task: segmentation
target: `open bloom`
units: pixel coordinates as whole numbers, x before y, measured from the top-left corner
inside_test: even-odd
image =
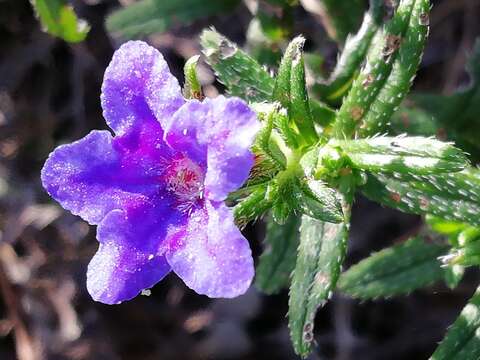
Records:
[[[93,299],[110,304],[131,299],[144,289],[150,288],[172,270],[194,291],[212,297],[233,297],[244,293],[249,286],[254,273],[251,253],[248,243],[234,224],[232,213],[224,203],[226,196],[244,183],[253,164],[253,156],[249,149],[259,128],[255,113],[240,99],[219,97],[202,102],[184,99],[177,81],[171,74],[161,54],[143,42],[127,42],[116,51],[104,77],[101,99],[105,120],[116,136],[107,131],[93,131],[83,138],[71,144],[60,146],[49,157],[42,171],[43,186],[62,206],[92,224],[98,225],[97,234],[99,249],[89,264],[87,274],[87,288]]]

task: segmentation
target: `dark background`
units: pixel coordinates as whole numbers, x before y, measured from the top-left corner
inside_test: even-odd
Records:
[[[111,38],[104,29],[105,16],[120,5],[114,0],[86,0],[73,2],[79,15],[90,22],[92,29],[85,43],[71,45],[42,33],[27,0],[0,0],[0,359],[95,359],[295,359],[286,326],[287,293],[266,297],[252,287],[246,295],[233,300],[210,300],[191,291],[173,274],[152,289],[151,297],[142,296],[121,305],[107,306],[92,301],[85,289],[86,266],[97,248],[94,228],[63,210],[49,198],[40,185],[39,172],[48,154],[58,144],[76,140],[92,130],[106,128],[102,118],[99,97],[103,72],[120,40]],[[470,271],[457,289],[451,292],[442,284],[395,299],[360,303],[337,294],[316,317],[315,338],[318,346],[310,359],[368,360],[399,359],[427,359],[474,290],[479,278],[478,273]],[[466,56],[480,30],[480,0],[445,0],[435,1],[431,16],[431,34],[415,88],[448,94],[469,80],[464,70]],[[421,219],[389,210],[359,198],[355,205],[347,266],[407,236],[421,224]],[[149,37],[148,41],[162,51],[175,75],[181,80],[185,58],[199,52],[197,35],[202,28],[211,24],[234,41],[243,43],[245,31],[251,16],[242,5],[232,14],[200,21],[190,26],[179,26],[166,33]],[[327,56],[326,67],[334,66],[337,50],[313,17],[299,8],[295,15],[295,32],[306,35],[308,50],[317,49]],[[259,223],[246,231],[256,258],[261,251],[263,225]],[[223,91],[203,64],[201,71],[208,95]]]

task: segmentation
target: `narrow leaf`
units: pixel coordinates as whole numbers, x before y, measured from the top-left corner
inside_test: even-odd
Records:
[[[164,32],[176,24],[187,25],[198,19],[233,10],[240,2],[240,0],[211,0],[207,1],[199,0],[142,0],[115,12],[108,17],[106,23],[108,31],[117,33],[126,38],[136,38],[154,33]]]
[[[385,131],[392,115],[398,108],[401,102],[409,91],[422,58],[424,46],[429,32],[429,22],[430,0],[416,0],[410,18],[408,29],[404,35],[400,40],[400,46],[398,51],[398,55],[393,63],[391,71],[383,87],[380,91],[368,110],[360,127],[359,132],[360,136],[368,136]]]
[[[338,146],[348,155],[352,162],[354,167],[375,172],[388,171],[396,171],[401,173],[420,174],[438,174],[446,172],[453,172],[462,170],[469,164],[466,156],[461,150],[456,148],[449,143],[442,142],[431,138],[417,137],[375,137],[370,139],[348,140],[333,141],[332,146]]]
[[[309,104],[309,99],[306,87],[305,76],[305,69],[303,55],[303,47],[305,39],[300,36],[291,41],[282,59],[276,80],[273,99],[280,102],[288,111],[289,116],[298,129],[303,138],[310,144],[318,140],[317,134],[313,124],[313,120]]]
[[[444,262],[450,266],[459,265],[467,267],[468,266],[476,266],[480,265],[480,242],[477,237],[477,240],[472,242],[467,243],[456,248],[452,248],[452,249],[448,255],[443,258]]]
[[[385,24],[383,28],[375,34],[368,52],[366,62],[359,75],[355,80],[339,111],[333,130],[335,137],[340,138],[351,138],[357,130],[362,127],[370,129],[372,123],[367,125],[361,121],[373,107],[377,113],[377,105],[373,105],[385,100],[383,94],[390,94],[396,98],[389,98],[387,102],[395,108],[395,104],[400,102],[408,89],[412,76],[407,76],[411,71],[415,72],[422,52],[427,26],[419,24],[422,17],[424,7],[428,5],[428,0],[400,0],[400,3],[391,20]],[[388,113],[380,122],[378,128],[384,126],[390,117]],[[412,33],[419,35],[415,38]],[[424,26],[420,30],[419,26]]]
[[[261,111],[257,110],[257,114],[263,125],[263,127],[257,135],[252,149],[256,155],[260,154],[267,158],[278,167],[279,170],[284,169],[286,164],[286,160],[284,155],[281,151],[273,136],[273,127],[279,111],[277,106],[268,106],[269,104],[262,103],[261,106],[265,110]]]
[[[265,213],[272,205],[271,200],[267,198],[267,185],[262,184],[256,187],[254,191],[234,207],[233,211],[234,215],[235,221],[240,227],[244,226],[249,222],[257,219]]]
[[[313,330],[315,314],[319,307],[323,306],[332,293],[341,270],[341,265],[344,259],[347,243],[348,227],[345,223],[335,224],[327,223],[316,220],[304,215],[302,219],[300,230],[300,241],[297,259],[290,289],[289,312],[289,324],[291,336],[296,353],[305,358],[310,352],[313,339]]]
[[[436,232],[445,235],[457,237],[468,225],[460,222],[452,221],[448,221],[431,215],[427,215],[425,219],[430,228]],[[454,243],[457,244],[457,242]]]
[[[402,294],[407,294],[414,290],[431,284],[445,277],[445,272],[438,257],[447,253],[449,246],[430,243],[427,243],[418,236],[405,242],[383,250],[374,254],[351,267],[341,275],[338,285],[339,290],[355,298],[366,299],[389,297]]]
[[[83,41],[85,39],[90,28],[86,21],[78,18],[73,9],[66,0],[30,0],[35,12],[41,23],[43,30],[50,34],[61,38],[66,41],[74,43]]]
[[[274,87],[274,80],[262,66],[255,60],[243,51],[235,44],[231,42],[213,29],[203,31],[201,37],[201,41],[203,52],[207,58],[208,63],[212,66],[218,79],[226,86],[228,91],[231,95],[238,96],[250,102],[257,102],[268,101],[271,99]]]
[[[289,113],[303,138],[307,140],[307,143],[311,144],[316,142],[318,138],[314,125],[309,103],[309,98],[306,86],[305,71],[303,52],[304,38],[303,41],[293,54],[290,78],[290,100]]]
[[[476,226],[480,225],[480,219],[478,215],[480,211],[480,173],[478,169],[470,168],[460,172],[437,175],[410,175],[397,173],[393,174],[369,174],[367,183],[360,188],[363,194],[372,200],[387,206],[411,213],[420,214],[432,214],[447,220],[462,222]]]
[[[288,109],[290,105],[291,83],[291,77],[292,61],[295,54],[300,52],[305,40],[303,37],[297,37],[290,42],[282,58],[277,74],[275,81],[275,85],[273,95],[273,99],[280,102],[282,106]]]
[[[414,107],[403,105],[393,116],[391,120],[391,125],[388,133],[396,135],[405,134],[413,136],[427,136],[437,135],[438,138],[445,138],[440,124],[436,122],[435,118],[429,113],[423,109],[416,106]],[[455,139],[449,136],[449,140],[455,140]],[[410,97],[406,100],[409,101]]]
[[[480,290],[478,289],[463,310],[453,325],[449,329],[444,339],[431,357],[430,360],[454,360],[458,359],[465,360],[476,360],[480,358]]]
[[[310,99],[310,109],[312,116],[313,122],[323,127],[327,127],[335,120],[336,114],[335,110],[334,110],[325,104],[321,103],[321,102],[314,99]]]
[[[256,284],[264,293],[271,294],[277,293],[285,287],[289,285],[291,273],[295,267],[296,257],[296,251],[299,241],[299,232],[300,218],[295,216],[290,216],[287,220],[284,225],[279,225],[270,219],[267,224],[265,242],[266,248],[260,257],[258,266],[256,270]]]
[[[319,181],[313,180],[302,180],[294,187],[294,195],[297,201],[297,210],[302,213],[312,218],[327,222],[338,223],[344,221],[341,204],[339,197],[335,190],[329,188]]]
[[[271,184],[270,182],[267,197],[273,201],[272,212],[273,219],[279,224],[284,224],[294,209],[298,208],[297,201],[295,195],[296,188],[295,185],[296,179],[290,176],[284,177],[281,172]]]
[[[450,289],[455,289],[463,278],[465,271],[465,267],[461,265],[449,265],[445,267],[444,266],[445,272],[445,282]]]
[[[335,68],[327,81],[321,81],[317,83],[312,87],[312,91],[324,101],[331,105],[339,105],[343,97],[347,94],[356,75],[364,59],[372,41],[373,37],[378,29],[379,25],[370,12],[367,12],[364,17],[363,23],[356,35],[347,38],[345,47],[339,58]]]

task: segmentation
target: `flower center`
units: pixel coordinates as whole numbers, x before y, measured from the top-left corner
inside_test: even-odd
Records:
[[[183,156],[173,160],[169,165],[165,174],[166,187],[168,191],[170,191],[176,195],[181,207],[191,208],[191,207],[195,202],[203,197],[204,174],[200,166],[187,157]]]

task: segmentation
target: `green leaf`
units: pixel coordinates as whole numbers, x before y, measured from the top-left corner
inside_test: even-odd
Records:
[[[288,114],[287,110],[281,106],[281,104],[277,102],[271,103],[263,102],[249,104],[256,112],[259,119],[265,123],[264,132],[257,136],[257,140],[260,137],[263,142],[266,138],[268,132],[270,143],[275,142],[277,147],[281,148],[286,152],[290,152],[286,147],[294,148],[298,148],[299,136],[296,130],[290,126]],[[285,157],[283,153],[281,163],[285,166]]]
[[[362,25],[356,35],[347,38],[345,47],[339,58],[335,68],[330,76],[327,80],[319,82],[312,86],[313,93],[329,104],[335,106],[340,105],[342,99],[349,91],[353,81],[356,76],[361,65],[364,60],[373,38],[379,27],[379,23],[374,18],[370,12],[366,12]]]
[[[291,337],[296,353],[305,358],[310,352],[313,335],[314,320],[317,309],[325,304],[334,289],[341,270],[341,265],[344,259],[347,245],[348,227],[345,223],[335,224],[327,223],[316,220],[304,215],[302,219],[300,230],[300,240],[296,265],[294,270],[290,289],[289,310],[289,324]]]
[[[285,287],[289,285],[291,273],[295,267],[296,257],[296,251],[299,241],[299,234],[300,218],[295,216],[290,216],[287,220],[284,225],[278,225],[275,221],[268,220],[265,241],[266,248],[259,259],[259,264],[256,271],[256,286],[264,292],[268,294],[272,294],[277,293]]]
[[[305,67],[303,53],[304,38],[301,47],[295,47],[296,50],[293,54],[290,78],[290,97],[289,114],[299,131],[302,137],[307,140],[307,144],[312,144],[319,140],[315,129],[309,103],[309,98],[306,86],[305,71]]]
[[[74,43],[83,41],[86,37],[91,27],[83,20],[78,18],[77,17],[72,7],[64,0],[30,0],[35,12],[41,23],[43,30],[50,34],[61,38],[66,41]]]
[[[452,221],[448,221],[431,215],[427,215],[425,220],[432,230],[444,235],[453,236],[457,237],[459,233],[463,231],[468,225],[460,222]]]
[[[294,189],[294,194],[296,201],[296,210],[314,219],[327,222],[338,223],[342,222],[344,219],[340,199],[340,195],[333,189],[329,188],[320,181],[307,179],[308,180],[302,180],[295,184]]]
[[[289,148],[293,149],[298,147],[300,142],[299,135],[295,129],[290,126],[290,121],[287,110],[279,106],[276,111],[273,118],[274,122],[274,127],[278,132],[281,138]]]
[[[407,93],[421,58],[428,30],[428,22],[429,0],[401,0],[399,5],[393,17],[380,31],[376,32],[367,55],[367,60],[359,75],[355,80],[338,113],[337,119],[333,127],[334,136],[338,138],[350,138],[357,132],[363,137],[384,131],[389,119]]]
[[[187,25],[198,19],[233,10],[240,2],[240,0],[211,0],[207,1],[199,0],[142,0],[120,10],[113,12],[107,19],[106,24],[108,31],[117,33],[126,38],[136,38],[154,33],[164,32],[176,24]]]
[[[201,43],[203,50],[208,62],[214,70],[217,77],[226,87],[229,94],[240,97],[250,102],[257,102],[268,101],[271,99],[274,87],[274,80],[269,74],[258,62],[243,51],[235,44],[211,28],[210,30],[204,30],[201,36]]]
[[[303,55],[303,47],[305,39],[300,36],[291,41],[286,50],[279,68],[274,90],[273,99],[280,102],[288,111],[289,116],[299,131],[302,137],[310,144],[315,143],[318,139],[313,123],[312,115],[310,110],[309,99],[306,87],[305,76],[305,69]]]
[[[446,274],[438,257],[447,253],[448,246],[431,243],[427,243],[418,236],[405,242],[383,250],[374,254],[351,267],[341,275],[338,285],[339,290],[355,298],[368,299],[393,296],[403,294],[407,294],[418,288],[426,286],[444,278]]]
[[[480,160],[480,143],[476,135],[480,130],[480,121],[478,115],[478,109],[480,105],[480,39],[478,39],[470,57],[467,68],[470,75],[471,81],[469,86],[458,91],[452,95],[441,95],[426,93],[415,93],[402,105],[401,110],[392,119],[393,133],[407,133],[415,135],[436,134],[440,137],[453,141],[460,147],[473,155],[476,160]]]
[[[471,243],[476,242],[480,239],[480,228],[478,227],[473,227],[469,226],[464,229],[458,234],[458,242],[459,246],[466,246]]]
[[[448,129],[459,131],[472,141],[478,143],[478,139],[471,133],[473,129],[477,130],[480,129],[480,121],[477,115],[480,102],[480,39],[477,39],[467,65],[467,70],[470,75],[471,81],[469,86],[450,96],[445,96],[417,93],[410,98],[410,102],[423,109],[433,116],[438,123],[443,126],[448,126]]]
[[[391,120],[391,125],[388,133],[397,135],[402,134],[407,134],[415,136],[427,136],[437,135],[440,139],[444,137],[442,133],[443,132],[440,125],[435,120],[433,116],[421,108],[402,105],[399,111],[394,114]],[[450,137],[448,138],[451,140],[455,140]],[[410,100],[407,100],[410,104]]]
[[[391,174],[368,174],[368,179],[366,184],[360,188],[363,194],[372,200],[393,208],[406,212],[418,214],[431,214],[450,221],[457,221],[478,226],[480,225],[480,183],[480,171],[475,168],[469,168],[460,172],[437,175],[410,175],[397,173]]]
[[[310,71],[314,77],[318,78],[323,79],[327,77],[327,75],[325,67],[325,57],[321,54],[314,52],[304,52],[305,62],[306,68],[307,66],[308,71]]]
[[[269,104],[263,103],[261,104],[255,104],[254,107],[257,112],[257,116],[262,122],[263,126],[257,135],[252,149],[256,156],[260,154],[267,158],[278,167],[278,170],[285,169],[286,164],[286,160],[284,155],[275,141],[273,131],[274,124],[279,112],[279,108],[274,104]]]
[[[461,265],[448,265],[444,268],[445,270],[445,282],[450,289],[455,289],[463,278],[465,271],[465,267]]]
[[[332,141],[330,145],[340,147],[348,156],[352,162],[353,166],[363,170],[367,170],[373,172],[394,172],[416,174],[436,174],[459,171],[468,166],[468,160],[465,154],[461,150],[456,148],[449,143],[442,142],[431,138],[417,137],[408,137],[401,136],[397,137],[376,137],[367,139],[349,140],[340,140]]]
[[[327,105],[320,102],[314,99],[310,99],[310,109],[312,116],[313,122],[323,127],[327,127],[334,121],[336,116],[336,112]]]
[[[292,40],[289,44],[283,56],[275,79],[275,83],[273,95],[273,99],[280,102],[282,106],[288,109],[290,105],[291,83],[291,79],[292,61],[294,57],[298,55],[302,51],[305,40],[303,37],[299,36]]]
[[[251,221],[258,219],[261,216],[272,206],[272,202],[267,196],[267,184],[261,184],[254,189],[254,191],[234,207],[233,211],[234,217],[236,223],[239,227],[243,227]]]
[[[185,83],[183,91],[185,98],[202,100],[203,98],[201,85],[197,77],[197,73],[196,68],[200,57],[201,56],[197,55],[192,57],[186,62],[184,67]]]
[[[356,31],[360,23],[364,9],[363,1],[359,0],[300,0],[300,1],[306,10],[318,16],[322,22],[329,36],[333,39],[340,43],[344,42],[348,34]]]
[[[480,358],[480,289],[478,289],[463,310],[453,325],[449,329],[444,339],[431,357],[430,360],[476,360]]]
[[[401,41],[400,47],[398,51],[398,56],[393,64],[390,74],[383,87],[369,109],[364,118],[359,131],[360,136],[367,136],[386,131],[390,119],[399,106],[401,102],[409,91],[422,58],[425,45],[429,33],[428,20],[430,8],[430,0],[416,0],[410,19],[409,27]]]
[[[452,245],[452,249],[442,259],[448,271],[448,283],[450,287],[456,286],[463,276],[465,266],[480,265],[480,228],[456,221],[446,220],[430,215],[426,217],[427,224],[435,231],[448,236],[449,243]]]
[[[274,220],[279,224],[285,224],[292,211],[298,207],[295,195],[296,188],[295,186],[296,178],[284,174],[288,174],[285,172],[280,172],[272,182],[270,182],[267,194],[267,198],[273,202],[272,209],[272,215]]]
[[[248,189],[268,182],[275,177],[279,170],[281,170],[276,162],[272,161],[270,157],[267,156],[263,153],[255,153],[255,159],[254,164],[250,172],[248,180],[246,186],[232,193],[230,193],[229,198],[234,199],[238,199],[237,193],[241,197],[242,194],[249,193]],[[255,151],[257,150],[254,145],[252,149]]]
[[[451,250],[449,254],[443,259],[446,264],[450,266],[460,265],[463,266],[476,266],[480,265],[480,242],[477,236],[473,241],[467,243],[461,244]],[[477,230],[479,228],[474,228]]]

